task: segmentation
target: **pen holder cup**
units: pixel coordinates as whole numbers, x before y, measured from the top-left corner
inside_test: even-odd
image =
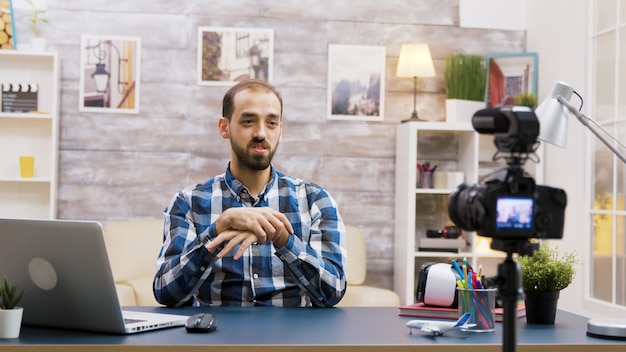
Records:
[[[19,158],[20,172],[20,177],[25,178],[32,178],[34,175],[34,169],[35,157],[33,156],[20,156]]]
[[[433,172],[422,172],[418,171],[417,188],[433,188]]]
[[[470,320],[466,323],[469,325],[475,324],[474,326],[463,328],[460,330],[472,332],[491,332],[495,331],[495,305],[496,289],[465,289],[457,288],[458,308],[459,317],[468,312],[472,313]]]

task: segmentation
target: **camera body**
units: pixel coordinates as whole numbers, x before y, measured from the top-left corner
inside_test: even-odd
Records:
[[[566,200],[566,195],[563,190],[546,186],[536,185],[534,179],[526,174],[522,169],[509,169],[505,168],[497,171],[482,183],[460,185],[450,196],[448,206],[448,212],[451,219],[457,226],[469,231],[475,231],[481,236],[497,238],[550,238],[557,239],[562,238]]]
[[[562,238],[567,197],[565,192],[560,189],[536,184],[534,179],[522,168],[523,163],[536,148],[539,125],[536,115],[528,108],[513,106],[507,106],[498,108],[484,109],[477,112],[472,119],[473,128],[480,133],[491,133],[496,136],[494,141],[499,153],[505,153],[508,167],[498,170],[487,176],[482,183],[462,184],[449,196],[448,211],[451,220],[463,230],[476,231],[479,235],[496,239],[522,240],[532,238],[546,238],[557,239]]]

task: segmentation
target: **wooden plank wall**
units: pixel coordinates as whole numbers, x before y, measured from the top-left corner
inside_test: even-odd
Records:
[[[413,102],[413,80],[394,77],[400,46],[405,43],[429,43],[438,77],[419,80],[418,110],[422,119],[444,120],[444,94],[443,71],[445,56],[455,52],[481,54],[525,51],[526,32],[486,29],[459,28],[458,0],[370,0],[348,1],[326,0],[189,0],[185,1],[157,0],[48,0],[47,23],[41,26],[42,36],[48,39],[50,50],[59,51],[62,67],[61,118],[58,217],[64,219],[108,220],[158,217],[175,192],[186,185],[205,181],[209,177],[224,171],[228,158],[228,144],[217,135],[216,121],[221,112],[221,99],[227,88],[196,86],[197,26],[253,27],[274,29],[274,83],[284,96],[285,135],[274,162],[278,169],[325,186],[336,198],[346,223],[361,226],[367,238],[369,262],[367,283],[384,288],[392,288],[395,128],[400,121],[409,117]],[[81,34],[120,36],[139,36],[142,40],[140,114],[82,113],[78,111],[80,48]],[[377,45],[386,47],[386,92],[383,122],[342,122],[326,120],[327,56],[329,44]],[[28,29],[27,19],[20,15],[18,28]]]

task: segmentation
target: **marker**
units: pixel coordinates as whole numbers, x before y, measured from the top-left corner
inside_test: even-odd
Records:
[[[464,257],[463,262],[462,269],[463,267],[463,272],[464,276],[463,277],[465,281],[465,286],[468,287],[469,287],[468,283],[467,266],[467,262],[466,257]]]
[[[459,266],[456,260],[454,259],[451,261],[453,266],[457,271],[461,279],[464,279],[463,272]]]

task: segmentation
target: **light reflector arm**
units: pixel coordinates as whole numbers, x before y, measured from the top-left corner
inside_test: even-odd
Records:
[[[626,148],[621,142],[609,133],[592,119],[582,113],[575,107],[569,103],[566,99],[559,95],[557,98],[558,102],[564,106],[585,126],[604,144],[620,159],[626,164],[626,157],[613,146],[603,135],[598,132],[597,128],[601,130],[604,133],[609,136],[621,146],[624,148]],[[594,124],[592,126],[590,122]]]

